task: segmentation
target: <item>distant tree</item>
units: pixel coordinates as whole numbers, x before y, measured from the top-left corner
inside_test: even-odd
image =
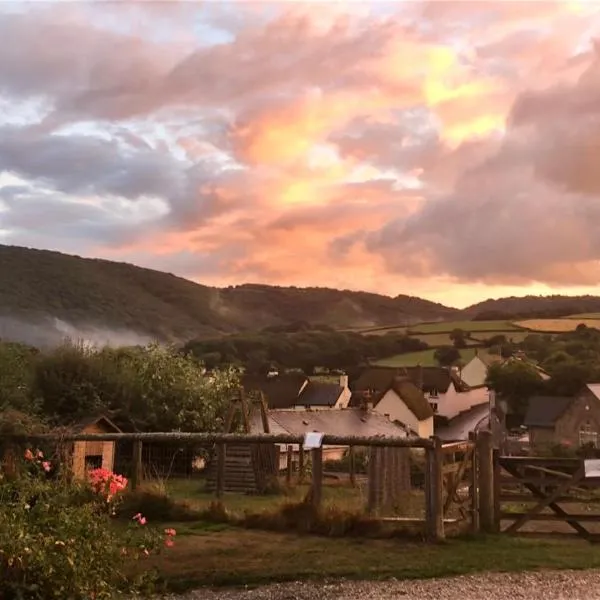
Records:
[[[507,337],[503,334],[498,334],[484,340],[484,346],[489,348],[495,346],[501,346],[507,343]]]
[[[433,356],[440,366],[451,366],[461,358],[460,352],[456,347],[452,346],[444,346],[437,348]]]
[[[486,385],[504,399],[516,414],[524,415],[527,407],[528,399],[533,395],[544,392],[544,383],[539,372],[533,366],[521,361],[516,361],[503,364],[494,364],[489,368],[486,380]]]
[[[467,341],[468,333],[464,331],[464,330],[460,328],[456,328],[448,335],[453,342],[454,348],[465,348],[467,345]]]
[[[580,393],[587,383],[594,380],[597,375],[597,369],[589,365],[575,363],[571,361],[567,361],[555,364],[550,373],[551,377],[546,386],[550,394],[560,396],[571,396]]]

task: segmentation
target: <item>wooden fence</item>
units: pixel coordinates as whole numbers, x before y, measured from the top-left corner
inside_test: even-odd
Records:
[[[137,487],[143,479],[142,450],[144,444],[166,444],[189,445],[213,448],[215,474],[214,493],[219,500],[225,496],[225,470],[227,458],[227,446],[249,445],[257,450],[270,445],[296,446],[302,449],[300,456],[301,463],[311,456],[310,489],[306,499],[319,509],[323,500],[323,446],[347,446],[350,450],[350,481],[355,477],[353,464],[354,448],[369,448],[367,510],[374,518],[378,518],[379,509],[397,499],[407,475],[405,458],[407,452],[417,450],[424,455],[424,518],[381,517],[382,520],[399,521],[421,525],[426,538],[430,540],[442,540],[449,526],[476,532],[481,529],[494,530],[494,475],[491,433],[481,431],[476,438],[472,436],[468,441],[444,444],[438,439],[339,436],[323,435],[321,447],[303,450],[304,436],[266,434],[206,433],[119,433],[56,435],[51,434],[16,438],[11,438],[14,442],[68,444],[83,442],[126,442],[133,447],[130,474],[132,488]],[[293,473],[288,461],[286,479],[290,482]],[[303,467],[297,475],[304,478]]]

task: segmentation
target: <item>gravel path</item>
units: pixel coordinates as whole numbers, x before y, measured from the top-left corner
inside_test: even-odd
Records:
[[[212,591],[203,589],[170,600],[399,600],[539,600],[600,600],[600,570],[588,571],[560,571],[513,574],[485,574],[418,581],[353,582],[349,581],[330,583],[296,582],[284,584],[277,584],[251,589],[222,590]]]

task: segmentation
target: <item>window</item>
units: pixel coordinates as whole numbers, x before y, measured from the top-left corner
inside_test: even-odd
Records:
[[[438,411],[438,403],[436,402],[430,402],[430,405],[434,413],[437,413]]]
[[[579,435],[579,443],[580,447],[587,446],[598,447],[598,433],[592,425],[590,421],[588,421],[580,426]]]
[[[438,396],[438,390],[436,388],[432,388],[431,392],[430,393],[430,397],[433,398],[437,398]]]
[[[102,455],[86,455],[85,458],[85,464],[86,470],[101,468],[103,463],[103,459]]]

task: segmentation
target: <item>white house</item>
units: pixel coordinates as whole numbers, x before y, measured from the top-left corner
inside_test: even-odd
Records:
[[[373,411],[387,417],[392,421],[401,425],[409,435],[427,438],[432,436],[434,431],[434,412],[425,395],[408,377],[398,375],[397,370],[382,367],[367,369],[356,382],[353,387],[353,394],[351,405],[372,407]]]

